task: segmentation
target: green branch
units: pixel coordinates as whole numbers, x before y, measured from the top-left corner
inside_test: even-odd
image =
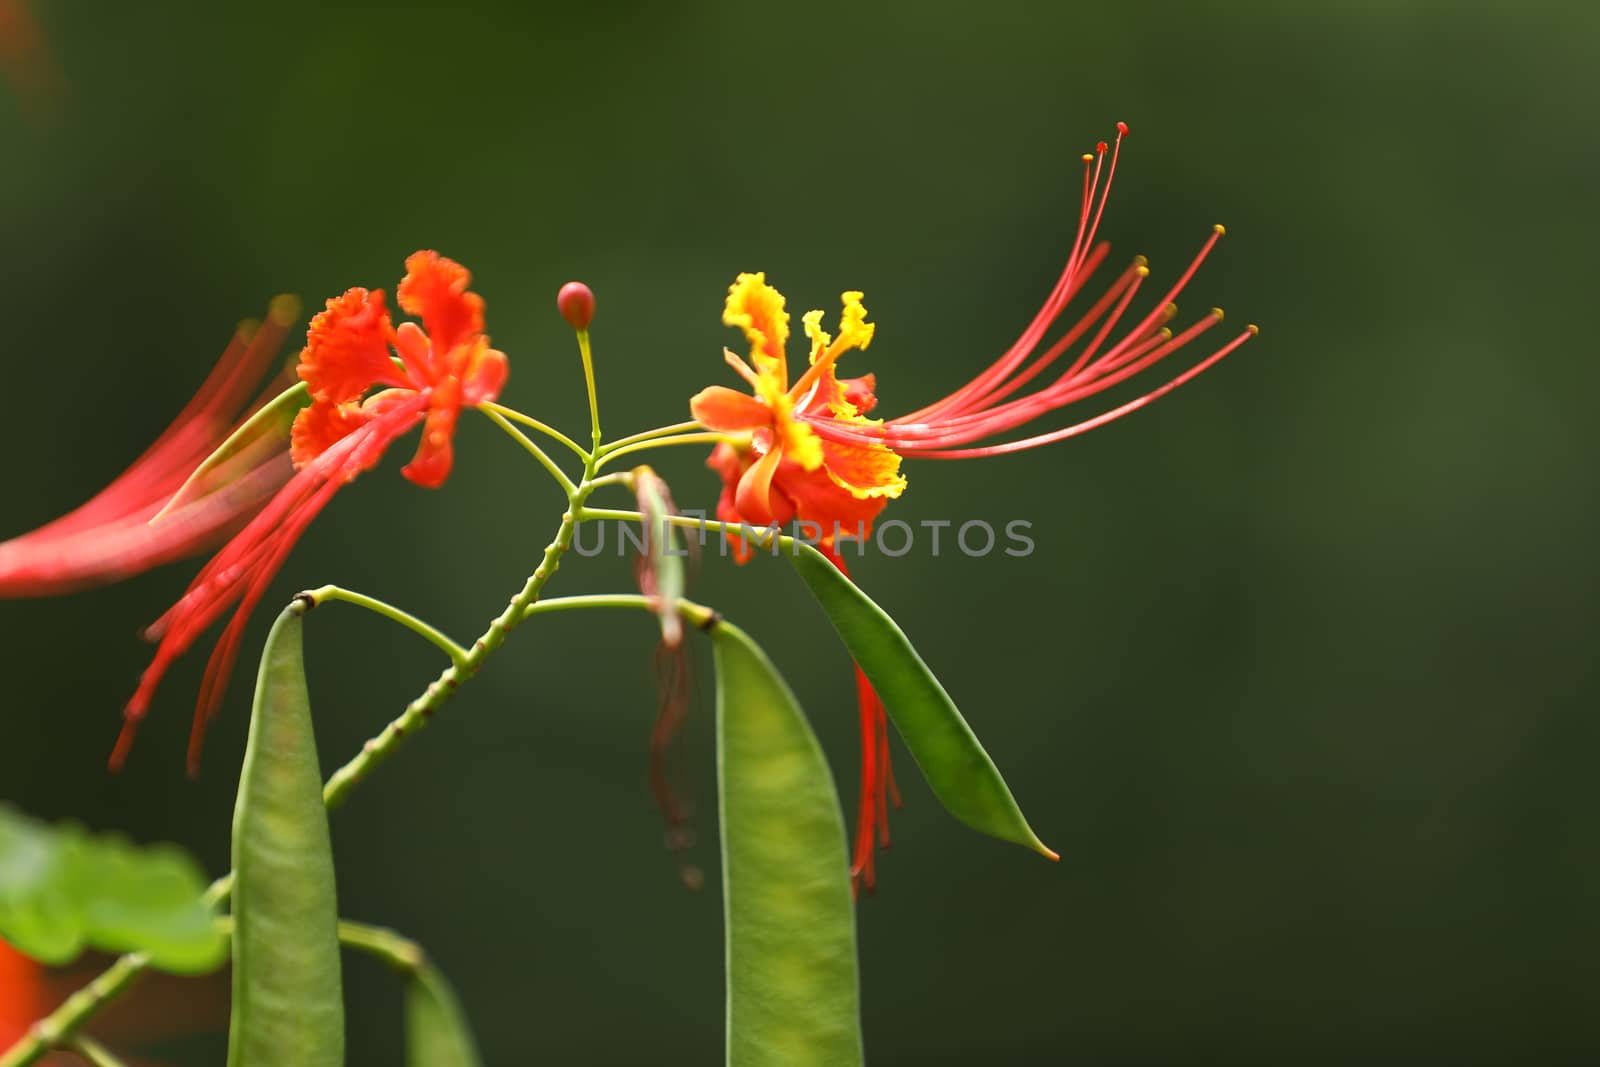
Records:
[[[308,607],[315,607],[327,601],[340,601],[364,608],[408,628],[441,649],[457,665],[464,662],[468,653],[465,649],[433,626],[407,613],[384,602],[357,592],[333,585],[326,585],[316,589],[304,591],[298,596],[308,602]]]

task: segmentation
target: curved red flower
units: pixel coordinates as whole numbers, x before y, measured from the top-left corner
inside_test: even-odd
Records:
[[[178,602],[146,631],[159,645],[124,713],[124,727],[110,761],[119,767],[167,669],[213,623],[232,607],[233,613],[209,659],[197,703],[189,753],[191,772],[196,768],[206,725],[220,703],[248,619],[304,530],[344,485],[377,464],[390,445],[420,422],[424,432],[415,457],[401,472],[418,486],[437,487],[447,479],[453,463],[452,438],[460,408],[493,401],[507,378],[507,362],[483,333],[483,300],[468,290],[470,275],[463,266],[430,250],[412,254],[397,294],[400,307],[423,322],[392,325],[383,292],[354,288],[333,299],[313,318],[297,369],[313,399],[297,416],[290,435],[295,474],[261,511],[205,565]]]

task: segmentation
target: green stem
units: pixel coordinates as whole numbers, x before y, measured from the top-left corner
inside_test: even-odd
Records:
[[[126,1067],[123,1061],[98,1042],[87,1035],[79,1035],[69,1043],[68,1048],[84,1058],[94,1067]]]
[[[357,592],[333,585],[325,586],[303,592],[298,595],[308,601],[311,608],[328,601],[340,601],[368,609],[409,629],[426,639],[443,651],[456,664],[461,664],[467,658],[467,650],[429,624],[407,613],[384,602]]]
[[[485,406],[481,408],[488,417],[532,455],[555,478],[569,498],[578,491],[578,487],[539,446],[519,430],[502,414]]]
[[[71,995],[51,1014],[35,1022],[26,1035],[0,1057],[0,1067],[25,1067],[36,1062],[51,1050],[61,1047],[75,1037],[79,1029],[106,1003],[123,993],[148,965],[148,957],[141,953],[132,953],[121,957],[91,982]]]
[[[633,492],[635,485],[635,477],[633,471],[621,471],[600,476],[589,480],[585,483],[588,488],[595,489],[612,485],[620,485]],[[597,461],[597,466],[604,461]]]
[[[376,736],[365,743],[359,753],[331,775],[324,788],[324,800],[329,809],[338,808],[350,790],[393,753],[407,736],[427,726],[436,712],[454,693],[461,683],[475,675],[486,658],[500,647],[559,566],[561,558],[570,547],[577,520],[572,508],[565,513],[555,536],[545,549],[541,562],[519,592],[459,661],[451,665]],[[574,494],[574,507],[579,507],[588,490],[580,487]]]
[[[341,944],[375,957],[406,974],[416,973],[426,967],[426,954],[419,944],[390,929],[341,919],[337,925]]]
[[[593,444],[593,452],[598,453],[602,440],[593,361],[589,333],[587,328],[581,328],[576,331],[584,370],[588,400],[591,416]]]
[[[692,420],[665,426],[630,435],[601,446],[599,451],[602,456],[633,443],[655,438],[697,430],[705,428],[697,421]]]
[[[495,402],[488,402],[478,405],[486,411],[493,411],[510,420],[526,426],[544,434],[562,444],[581,459],[587,460],[589,453],[568,436],[555,428],[543,422],[517,410]]]
[[[601,467],[615,458],[631,453],[664,447],[704,443],[717,443],[729,440],[729,435],[718,432],[701,432],[651,439],[618,446],[603,454],[599,462]]]
[[[591,594],[556,598],[540,601],[529,606],[524,613],[524,618],[540,614],[574,610],[623,608],[644,610],[655,613],[655,599],[639,594]],[[714,624],[719,614],[707,606],[680,598],[677,603],[678,613],[691,625],[703,628]]]

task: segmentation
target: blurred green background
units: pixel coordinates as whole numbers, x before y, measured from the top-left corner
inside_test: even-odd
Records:
[[[1264,335],[1176,395],[1114,426],[1049,449],[987,462],[915,465],[893,518],[1032,520],[1033,557],[865,559],[857,577],[900,620],[963,707],[1061,864],[975,836],[944,815],[899,749],[905,797],[877,896],[860,904],[866,1036],[879,1065],[1592,1061],[1599,1055],[1600,824],[1596,795],[1594,343],[1574,322],[1594,291],[1600,27],[1593,5],[1275,4],[530,5],[76,4],[36,0],[69,87],[58,113],[41,120],[0,98],[0,313],[6,323],[4,537],[71,509],[131,461],[186,399],[239,320],[285,289],[317,301],[352,284],[392,287],[410,250],[433,246],[471,266],[513,370],[506,401],[574,431],[585,421],[577,357],[552,295],[575,276],[600,295],[595,332],[606,426],[619,433],[681,418],[692,391],[723,381],[721,298],[735,271],[766,269],[797,312],[864,288],[879,340],[851,369],[877,371],[885,412],[906,411],[940,396],[1006,347],[1046,294],[1071,241],[1081,154],[1122,119],[1133,127],[1106,227],[1115,262],[1142,251],[1167,281],[1219,220],[1231,231],[1182,303],[1190,316],[1218,302]],[[720,900],[681,887],[646,786],[652,630],[646,617],[574,616],[528,624],[439,720],[334,818],[343,911],[415,935],[456,981],[491,1063],[712,1064],[722,1057]],[[147,649],[136,637],[194,573],[181,563],[118,587],[51,601],[0,603],[0,796],[34,813],[184,843],[221,873],[248,709],[248,665],[235,679],[198,783],[183,777],[183,746],[203,651],[170,677],[125,774],[102,765]],[[403,604],[462,638],[477,633],[532,567],[561,506],[542,475],[483,419],[469,419],[450,484],[429,494],[396,476],[404,451],[340,496],[286,567],[273,599],[332,580]],[[854,710],[846,655],[787,567],[711,559],[695,589],[765,642],[809,709],[854,808]],[[309,653],[325,767],[353,752],[443,666],[406,633],[337,605],[310,620]],[[398,994],[390,975],[351,963],[351,1064],[399,1061]],[[701,841],[689,855],[714,875],[716,855],[708,674],[685,749]],[[685,507],[714,503],[716,479],[685,449],[653,460]],[[551,594],[631,588],[627,562],[611,558],[564,567]],[[219,1063],[216,1042],[171,1057]]]

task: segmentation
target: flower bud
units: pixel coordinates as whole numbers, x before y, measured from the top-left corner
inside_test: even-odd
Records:
[[[576,330],[586,330],[592,321],[595,310],[595,298],[592,290],[582,282],[573,281],[565,284],[558,292],[557,303],[558,309],[563,318]]]

